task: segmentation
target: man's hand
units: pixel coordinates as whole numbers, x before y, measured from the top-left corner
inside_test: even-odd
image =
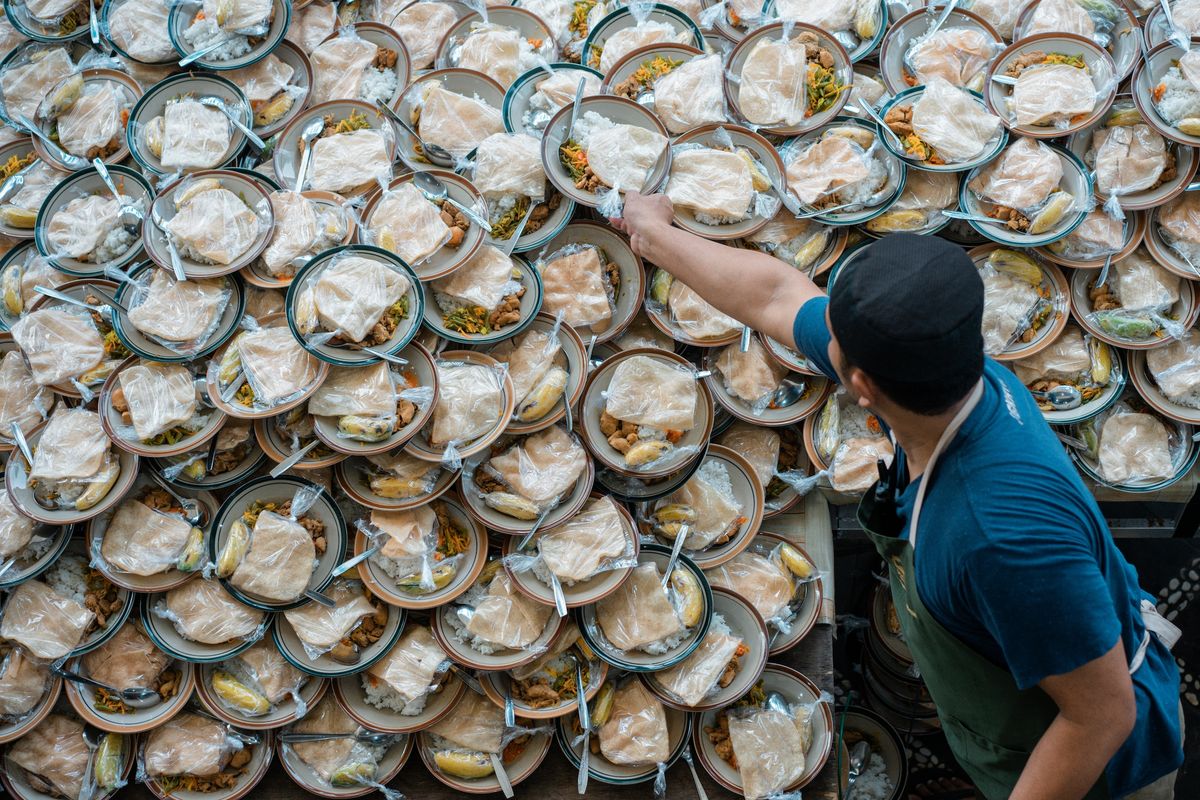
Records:
[[[647,195],[628,193],[625,197],[623,219],[610,219],[610,224],[629,235],[634,252],[645,259],[654,260],[650,254],[662,231],[671,228],[674,215],[672,202],[663,194]]]

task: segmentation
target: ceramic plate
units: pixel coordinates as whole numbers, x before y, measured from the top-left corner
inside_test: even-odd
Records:
[[[348,119],[351,115],[362,114],[365,118],[369,129],[378,131],[384,140],[389,166],[394,160],[397,145],[392,125],[375,106],[358,100],[333,100],[307,108],[282,131],[273,151],[271,164],[277,181],[286,188],[294,190],[303,150],[301,146],[301,136],[305,128],[314,121],[329,116],[336,120]],[[336,193],[346,198],[371,192],[377,189],[378,181],[370,177],[363,184],[339,189]],[[325,189],[311,184],[313,173],[311,164],[305,180],[306,189]],[[382,177],[390,181],[393,171],[390,167]]]
[[[285,613],[277,616],[272,633],[273,640],[285,659],[298,669],[313,676],[333,678],[354,674],[365,670],[385,656],[400,638],[403,632],[406,620],[406,611],[391,605],[384,605],[388,617],[381,637],[374,643],[357,651],[358,659],[352,664],[340,663],[326,653],[315,660],[309,656]]]
[[[143,785],[160,800],[237,800],[251,793],[267,773],[274,754],[274,731],[264,731],[259,734],[260,740],[258,744],[251,745],[252,749],[251,759],[237,779],[233,788],[204,793],[175,790],[169,793],[164,790],[156,778],[146,778]],[[148,734],[142,734],[141,741],[143,747]]]
[[[536,14],[523,8],[507,5],[498,5],[493,9],[489,9],[485,18],[474,11],[459,19],[444,35],[439,46],[435,65],[437,69],[453,68],[459,65],[458,51],[469,36],[474,25],[487,24],[516,30],[521,38],[530,45],[533,57],[546,62],[558,61],[558,49],[552,32],[545,22]],[[502,74],[495,74],[491,76],[506,89],[518,75],[512,75],[505,81],[501,81]],[[497,73],[507,72],[499,65],[495,65],[493,56],[493,64]],[[513,71],[519,71],[519,65],[513,65]],[[538,47],[533,42],[540,42]]]
[[[214,70],[235,70],[252,65],[264,58],[282,42],[291,22],[292,4],[286,0],[272,0],[269,20],[265,20],[266,30],[260,34],[248,38],[246,52],[230,58],[218,59],[214,56],[201,56],[192,62],[199,68]],[[168,18],[168,33],[172,44],[182,58],[205,50],[214,38],[211,32],[203,39],[207,43],[198,49],[185,34],[204,5],[200,0],[187,0],[171,7]],[[226,37],[237,31],[225,31]]]
[[[540,139],[547,123],[558,109],[554,107],[553,112],[531,108],[530,100],[537,92],[537,86],[546,76],[545,68],[537,67],[524,73],[516,79],[508,89],[504,97],[502,112],[505,128],[510,133],[523,132]],[[599,71],[579,64],[566,62],[549,64],[552,71],[578,72],[577,80],[585,75],[594,76],[598,81],[603,77]]]
[[[160,726],[170,720],[186,706],[196,682],[194,665],[183,661],[173,661],[166,668],[177,673],[175,693],[168,699],[148,708],[133,709],[128,713],[116,713],[102,710],[95,705],[92,689],[74,681],[65,681],[64,693],[74,709],[87,723],[105,731],[123,734],[135,734]],[[87,676],[81,659],[74,659],[65,666],[68,671]],[[138,625],[138,621],[130,620],[125,624]]]
[[[1174,420],[1192,425],[1200,425],[1200,410],[1173,401],[1167,398],[1149,368],[1146,351],[1131,351],[1128,356],[1129,364],[1129,376],[1138,394],[1159,413]]]
[[[1089,293],[1098,276],[1093,270],[1076,270],[1071,277],[1069,297],[1072,317],[1089,333],[1113,346],[1128,350],[1145,350],[1166,345],[1171,341],[1170,337],[1155,335],[1137,339],[1107,331],[1101,327],[1091,318],[1094,312]],[[1184,279],[1179,286],[1179,300],[1166,312],[1186,329],[1191,327],[1200,313],[1200,307],[1196,303],[1194,283]]]
[[[396,110],[398,115],[420,133],[418,109],[420,105],[422,86],[429,81],[438,81],[445,90],[470,98],[477,98],[497,112],[502,108],[505,92],[499,83],[482,73],[465,69],[452,68],[434,70],[415,78],[405,90]],[[397,154],[410,170],[419,171],[430,169],[435,166],[420,153],[416,140],[408,132],[396,127]],[[453,147],[452,152],[456,156],[465,156],[474,149],[475,142]],[[450,150],[451,145],[435,141]]]
[[[121,413],[116,410],[113,404],[113,395],[120,387],[120,377],[122,373],[136,366],[147,366],[154,363],[132,355],[119,365],[107,378],[100,393],[99,402],[100,419],[105,432],[117,447],[145,457],[166,457],[180,454],[199,447],[216,435],[227,419],[225,413],[213,408],[204,409],[208,397],[202,381],[196,389],[196,412],[207,414],[204,423],[197,429],[174,443],[155,445],[138,439],[134,427],[123,422]],[[192,374],[193,384],[199,379]]]
[[[99,502],[85,510],[46,509],[37,502],[31,489],[27,486],[28,470],[24,457],[16,450],[9,453],[5,474],[6,486],[14,506],[23,514],[38,522],[62,526],[85,521],[98,516],[116,505],[131,489],[137,477],[138,465],[138,456],[132,453],[113,446],[110,451],[110,457],[118,460],[119,472],[112,486]],[[44,427],[25,436],[32,450],[36,452],[38,442],[43,432]]]
[[[502,392],[499,417],[494,428],[470,442],[449,442],[444,446],[432,444],[429,439],[432,428],[420,431],[406,446],[405,452],[424,461],[443,462],[446,450],[453,446],[459,460],[465,460],[489,447],[503,432],[514,409],[513,384],[506,368],[502,367],[495,359],[477,352],[464,350],[448,350],[442,352],[435,361],[440,369],[457,362],[487,367],[493,370]]]
[[[176,168],[163,166],[160,158],[150,151],[145,138],[146,127],[156,116],[162,116],[166,102],[186,95],[201,96],[211,95],[220,98],[230,110],[239,115],[240,121],[247,126],[252,124],[252,115],[249,105],[240,89],[229,80],[213,74],[201,72],[188,72],[171,76],[148,88],[133,109],[126,130],[127,145],[135,160],[142,169],[157,176],[175,172]],[[230,164],[246,143],[246,136],[231,123],[228,127],[230,134],[229,146],[212,167],[219,168]],[[181,171],[190,172],[209,167],[190,167]]]
[[[466,779],[450,776],[438,769],[435,764],[427,735],[423,733],[417,736],[417,749],[422,761],[434,778],[457,792],[468,794],[492,794],[500,792],[499,782],[493,774],[483,778]],[[504,765],[510,785],[516,786],[531,776],[544,759],[552,744],[551,736],[543,733],[533,735],[518,757]]]
[[[342,491],[355,502],[367,508],[389,511],[400,511],[423,505],[441,496],[454,485],[461,470],[452,470],[441,468],[427,488],[391,493],[407,495],[402,497],[386,497],[378,493],[372,488],[371,481],[374,475],[369,459],[362,457],[352,457],[338,463],[334,469],[334,477]]]
[[[423,283],[425,300],[424,309],[424,326],[452,344],[471,346],[479,346],[493,344],[517,335],[530,325],[542,307],[544,294],[541,276],[523,256],[510,256],[512,268],[513,281],[520,284],[525,291],[519,299],[518,320],[498,329],[479,334],[464,333],[447,327],[446,318],[437,299],[439,293],[436,283]]]
[[[449,714],[464,692],[470,691],[453,672],[447,672],[439,684],[439,688],[428,697],[420,713],[413,715],[403,715],[391,709],[380,709],[368,703],[362,681],[368,679],[366,673],[344,676],[332,682],[335,696],[347,714],[365,728],[374,731],[397,734],[413,733],[431,726]]]
[[[250,648],[265,632],[272,619],[272,614],[264,614],[256,632],[249,637],[232,639],[219,644],[206,644],[188,639],[181,635],[172,621],[159,615],[166,610],[165,593],[152,593],[145,596],[141,608],[141,620],[145,631],[158,648],[174,658],[198,664],[215,663],[231,658]]]
[[[896,95],[917,83],[914,77],[908,73],[905,57],[911,44],[925,35],[937,17],[915,3],[914,8],[891,24],[884,38],[879,52],[880,78],[890,94]],[[992,25],[976,14],[963,8],[954,8],[942,26],[943,30],[963,29],[981,32],[994,43],[994,54],[1004,48],[1004,41]],[[969,82],[969,89],[978,90],[982,88],[987,65]]]
[[[587,371],[583,364],[586,354],[585,345],[572,327],[564,323],[558,324],[552,315],[540,312],[529,326],[529,330],[536,330],[548,335],[553,332],[562,352],[554,358],[554,363],[564,368],[568,374],[566,388],[556,405],[542,417],[528,422],[520,422],[517,418],[528,398],[517,398],[513,418],[505,430],[509,434],[527,434],[548,428],[566,416],[566,403],[574,408],[582,394]],[[497,350],[507,346],[501,345],[483,350],[495,358]],[[517,337],[512,337],[514,345]]]
[[[298,717],[298,705],[294,696],[289,696],[277,703],[264,715],[252,717],[233,711],[220,700],[212,686],[212,677],[215,670],[221,668],[222,664],[206,663],[197,666],[196,698],[211,714],[234,726],[248,730],[274,729],[295,721]],[[297,691],[307,710],[314,709],[331,685],[331,681],[304,675],[304,681]]]

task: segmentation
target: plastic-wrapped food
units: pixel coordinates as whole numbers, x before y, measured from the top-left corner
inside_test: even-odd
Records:
[[[752,800],[769,797],[785,789],[804,774],[811,733],[801,729],[809,724],[808,715],[791,706],[787,712],[776,709],[756,708],[744,714],[730,713],[728,717],[729,737],[737,763],[744,796]]]
[[[17,120],[26,117],[33,119],[38,107],[48,92],[57,84],[76,70],[67,47],[59,45],[41,48],[32,47],[27,50],[28,56],[17,56],[9,66],[0,73],[0,87],[7,118]]]
[[[312,384],[318,374],[318,362],[298,344],[286,326],[277,326],[244,332],[228,346],[236,349],[249,386],[252,390],[252,404],[259,407],[271,407],[287,401]],[[222,377],[222,386],[228,382]]]
[[[1021,277],[985,265],[980,271],[984,286],[984,309],[982,323],[985,353],[993,355],[1003,352],[1015,338],[1025,332],[1021,328],[1029,319],[1029,314],[1041,299],[1037,287]]]
[[[1052,125],[1063,128],[1067,127],[1073,118],[1089,114],[1094,110],[1100,94],[1088,70],[1063,63],[1050,63],[1024,69],[1020,74],[1014,87],[1009,102],[1018,126],[1041,126]]]
[[[135,622],[126,622],[110,640],[82,657],[82,664],[89,678],[118,689],[137,688],[154,688],[157,680],[171,663],[171,657],[159,650]]]
[[[661,702],[648,691],[640,681],[635,679],[616,690],[611,713],[608,719],[600,728],[598,734],[601,754],[614,765],[644,766],[666,762],[670,755],[670,746],[665,709]]]
[[[151,269],[148,282],[139,280],[136,291],[127,293],[128,318],[132,326],[147,336],[185,354],[198,348],[211,334],[219,323],[223,311],[230,299],[232,293],[226,278],[192,279],[180,282],[167,270]]]
[[[19,585],[9,597],[3,611],[3,618],[0,622],[0,637],[22,646],[33,657],[51,662],[68,655],[82,640],[86,631],[95,619],[95,614],[82,604],[82,587],[79,587],[80,597],[64,596],[41,580],[31,580]]]
[[[352,786],[373,781],[378,760],[386,749],[378,746],[372,747],[356,742],[353,737],[331,739],[322,741],[293,743],[289,745],[300,759],[311,767],[321,781],[336,786]],[[331,733],[352,734],[359,730],[359,726],[345,711],[333,695],[329,693],[311,713],[292,726],[291,733]]]
[[[106,150],[124,129],[121,119],[121,113],[128,100],[123,90],[111,84],[103,83],[85,87],[81,95],[70,107],[58,115],[56,121],[60,145],[69,153],[83,157]]]
[[[1168,151],[1164,138],[1145,123],[1130,125],[1114,125],[1110,127],[1098,127],[1091,136],[1097,191],[1105,195],[1126,195],[1150,189],[1160,184],[1169,160],[1173,167],[1174,158]]]
[[[1014,35],[1014,26],[1019,13],[1026,3],[1021,0],[974,0],[970,7],[971,11],[977,14],[994,27],[1005,40],[1012,40]]]
[[[785,620],[789,613],[787,609],[795,594],[795,583],[782,564],[769,557],[751,550],[741,553],[731,560],[706,571],[706,576],[712,586],[729,590],[738,594],[749,602],[763,619],[775,623]]]
[[[1168,204],[1158,209],[1156,219],[1161,233],[1166,242],[1190,264],[1200,266],[1200,197],[1188,191]]]
[[[1114,484],[1125,484],[1171,478],[1176,472],[1169,443],[1170,435],[1166,426],[1156,416],[1146,413],[1135,413],[1119,405],[1104,421],[1100,430],[1098,456],[1100,471],[1105,480]]]
[[[1087,342],[1079,328],[1071,324],[1051,345],[1037,353],[1014,362],[1013,367],[1016,374],[1023,384],[1029,385],[1039,380],[1072,381],[1077,380],[1083,373],[1091,371],[1092,363]]]
[[[230,577],[230,583],[240,590],[274,602],[289,602],[299,597],[306,588],[314,568],[316,553],[312,537],[306,527],[293,520],[264,509],[258,516],[250,536],[250,546]]]
[[[655,674],[655,680],[663,689],[685,705],[696,706],[725,680],[726,674],[732,666],[734,671],[730,679],[736,674],[736,661],[740,650],[745,650],[742,639],[731,632],[720,615],[715,615],[705,636],[696,650],[677,665]]]
[[[611,497],[607,496],[589,500],[582,510],[564,524],[540,534],[537,540],[538,553],[547,570],[567,585],[586,580],[632,554],[632,543],[626,529],[626,524]]]
[[[360,187],[374,188],[375,183],[386,182],[391,178],[392,170],[386,134],[374,129],[360,129],[324,136],[316,140],[311,163],[310,187],[315,190],[324,190],[344,194],[348,194]]]
[[[160,161],[164,170],[206,169],[218,166],[229,148],[232,138],[232,127],[225,115],[218,109],[206,106],[191,98],[183,97],[169,102],[165,105],[160,124],[151,119],[142,133],[149,140],[155,127],[160,127],[161,143]]]
[[[229,762],[235,743],[227,734],[226,725],[215,720],[186,711],[150,731],[145,741],[142,757],[145,775],[156,778],[189,775],[199,777],[209,777],[220,773]]]
[[[919,86],[940,77],[954,86],[979,91],[982,87],[984,74],[990,62],[1003,47],[982,30],[963,27],[945,27],[930,35],[921,36],[910,45],[904,57],[904,63]]]
[[[1055,152],[1037,140],[1022,136],[1007,147],[999,157],[987,165],[968,185],[975,194],[997,205],[1020,210],[1032,209],[1042,204],[1059,185],[1063,175],[1062,163]]]
[[[584,150],[588,168],[604,186],[624,191],[641,189],[653,172],[669,143],[668,139],[656,130],[623,123],[616,123],[594,111],[585,111],[577,120],[568,141],[573,141]]]
[[[692,373],[676,364],[650,356],[638,355],[622,361],[614,371],[607,393],[605,411],[616,419],[662,430],[687,431],[694,427],[698,393]]]
[[[596,67],[603,73],[607,73],[616,62],[635,49],[653,44],[672,42],[686,43],[692,40],[692,33],[688,30],[679,31],[674,25],[647,19],[639,21],[634,25],[617,30],[605,39],[598,63],[589,64]],[[596,52],[593,48],[593,59]]]
[[[133,241],[119,224],[120,203],[114,198],[106,194],[77,197],[53,213],[45,227],[45,237],[51,257],[73,259],[101,264],[117,259],[133,245]],[[122,195],[122,203],[138,205],[131,196]],[[114,233],[123,239],[115,244],[112,238]]]
[[[0,290],[3,294],[3,307],[9,314],[16,316],[22,313],[42,296],[35,290],[39,287],[54,288],[75,278],[57,269],[34,248],[29,248],[21,258],[14,259],[5,267],[0,279]],[[44,164],[38,163],[26,176],[25,186],[13,196],[17,198],[31,186],[31,179]],[[33,206],[35,213],[44,197],[39,196]],[[51,183],[44,188],[47,192],[57,184]]]
[[[486,366],[453,362],[438,362],[437,369],[439,392],[428,439],[433,446],[442,446],[453,442],[468,443],[478,439],[495,428],[499,422],[503,404],[503,389],[494,371]]]
[[[714,543],[722,542],[735,532],[746,519],[742,508],[733,492],[728,471],[724,463],[716,459],[708,459],[682,487],[656,503],[648,514],[654,533],[672,539],[681,534],[686,525],[685,548],[693,551],[705,549]]]
[[[345,238],[349,224],[347,214],[339,208],[320,205],[297,192],[277,191],[269,195],[275,223],[272,238],[262,256],[262,262],[272,276],[279,278],[290,277],[314,255],[339,243]]]
[[[880,160],[874,156],[878,146],[874,139],[866,149],[858,142],[843,136],[828,135],[798,150],[787,167],[788,188],[802,202],[810,205],[831,199],[838,204],[867,202],[887,181],[887,173]]]
[[[913,103],[911,124],[914,133],[927,144],[947,163],[967,161],[979,156],[1001,129],[1001,120],[982,107],[974,97],[939,77],[935,77],[927,84],[920,98]]]
[[[877,110],[888,96],[887,88],[879,78],[870,74],[855,70],[852,90]]]
[[[651,648],[669,641],[685,630],[666,591],[661,584],[661,573],[656,563],[649,561],[636,567],[625,582],[614,592],[596,603],[597,621],[606,638],[617,649],[623,651]]]
[[[66,483],[77,482],[87,483],[103,472],[111,460],[110,449],[111,443],[100,424],[99,416],[94,412],[81,408],[60,407],[43,430],[35,451],[30,477],[35,481]]]
[[[1093,19],[1084,6],[1073,0],[1041,0],[1034,8],[1023,30],[1023,37],[1043,33],[1065,33],[1074,34],[1087,38],[1092,38],[1098,33]]]
[[[1200,337],[1193,329],[1184,338],[1146,352],[1147,368],[1165,397],[1172,402],[1194,408],[1200,408]]]
[[[311,603],[283,612],[311,659],[331,650],[359,625],[364,617],[374,614],[376,610],[364,592],[361,582],[341,579],[322,592],[337,604],[333,609],[318,603]]]
[[[62,178],[60,173],[46,162],[38,160],[25,176],[25,183],[6,202],[2,207],[15,209],[17,213],[7,212],[5,216],[11,226],[21,228],[33,229],[41,204]],[[31,302],[34,298],[26,295],[26,301]]]
[[[42,421],[54,406],[55,400],[50,390],[36,383],[19,351],[11,350],[0,357],[0,438],[9,439],[12,424],[19,425],[23,433],[28,434],[32,428]]]
[[[712,123],[724,123],[727,118],[723,89],[724,71],[720,55],[713,54],[692,59],[664,75],[654,83],[654,111],[672,134],[678,134],[697,126]]]
[[[232,598],[215,579],[195,579],[167,592],[163,606],[154,608],[155,613],[172,621],[181,636],[194,642],[216,645],[257,636],[264,617],[264,612],[245,606]]]
[[[317,416],[335,416],[356,415],[377,417],[395,413],[396,391],[393,384],[393,378],[386,361],[366,367],[333,367],[328,377],[308,401],[308,413]]]
[[[756,414],[767,408],[787,371],[770,356],[757,338],[752,338],[748,350],[744,353],[737,343],[725,347],[717,359],[715,366],[722,376],[727,390],[733,396],[747,403]]]
[[[96,368],[105,357],[104,343],[93,321],[84,313],[75,313],[64,308],[53,307],[39,309],[22,317],[11,329],[12,335],[27,360],[35,382],[44,386],[76,378]]]
[[[292,21],[287,30],[285,38],[298,46],[306,53],[310,53],[333,32],[337,26],[337,6],[332,3],[312,3],[293,11]]]
[[[147,362],[132,365],[122,370],[117,377],[138,440],[147,441],[190,420],[197,411],[196,391],[191,373],[184,366]]]
[[[820,256],[827,251],[832,235],[829,227],[812,220],[797,219],[785,209],[781,208],[774,218],[758,231],[744,240],[757,249],[767,252],[799,269],[809,269]],[[910,174],[908,181],[914,180]]]
[[[568,492],[582,474],[587,464],[587,456],[581,444],[569,433],[559,426],[551,426],[545,430],[528,436],[505,451],[493,457],[480,468],[488,475],[497,479],[518,496],[531,502],[540,514],[542,509],[551,508]],[[504,512],[504,507],[499,505],[498,510]],[[490,503],[486,494],[484,500]]]
[[[1167,310],[1179,301],[1182,279],[1163,268],[1142,250],[1139,250],[1112,264],[1112,289],[1120,301],[1122,308],[1128,310]]]
[[[303,98],[307,90],[290,84],[295,74],[295,67],[271,53],[265,58],[250,66],[227,73],[228,78],[240,88],[253,109],[255,126],[272,125],[289,112],[297,100]]]
[[[1067,258],[1096,259],[1119,252],[1126,242],[1125,224],[1122,219],[1110,217],[1104,210],[1097,209],[1088,213],[1078,227],[1063,239],[1048,246],[1050,250]]]
[[[404,297],[410,287],[409,280],[402,272],[379,261],[358,256],[349,256],[337,259],[323,269],[310,285],[318,321],[321,328],[353,342],[361,342],[390,308]]]
[[[428,729],[433,734],[461,748],[484,753],[500,753],[504,739],[504,723],[503,710],[485,697],[468,690],[454,708],[453,712]]]
[[[807,73],[806,45],[797,37],[785,41],[764,36],[753,45],[743,64],[738,87],[738,106],[746,120],[755,125],[778,125],[790,127],[800,124],[808,114]]]
[[[761,484],[766,487],[774,477],[779,458],[781,446],[781,436],[772,429],[741,422],[737,422],[721,435],[718,443],[733,450],[741,455],[751,464]]]
[[[367,71],[371,66],[379,49],[377,45],[353,33],[343,33],[322,43],[309,53],[314,72],[313,103],[317,104],[337,99],[358,99]]]
[[[705,147],[689,149],[678,149],[673,157],[670,177],[665,192],[673,205],[691,210],[699,221],[718,224],[741,221],[752,214],[755,195],[751,163],[739,153]]]
[[[370,230],[380,245],[398,255],[411,265],[419,264],[434,254],[452,240],[452,229],[444,220],[439,208],[419,191],[413,183],[407,182],[385,192],[371,215]]]
[[[530,599],[517,590],[513,582],[505,572],[499,572],[490,582],[486,595],[479,600],[464,630],[477,641],[508,649],[526,649],[541,636],[551,618],[553,608]]]
[[[597,332],[605,330],[612,319],[614,302],[611,298],[607,259],[597,246],[569,246],[547,256],[537,264],[544,286],[543,310],[556,316],[562,314],[563,322],[574,327],[588,327]]]
[[[482,141],[476,150],[473,182],[478,191],[490,199],[514,194],[531,198],[542,198],[545,194],[545,174],[541,158],[540,141],[526,134],[493,134]]]
[[[108,16],[108,34],[114,44],[134,58],[149,63],[170,60],[177,55],[171,42],[168,30],[169,4],[163,0],[126,0],[112,6]]]
[[[409,4],[389,21],[385,20],[400,36],[406,45],[413,70],[422,70],[431,66],[441,40],[458,19],[457,15],[449,5],[441,2],[424,1]]]
[[[798,0],[781,0],[775,5],[781,19],[813,25],[831,33],[851,30],[860,0],[831,0],[821,3],[805,3]]]
[[[401,714],[407,714],[414,705],[424,706],[424,700],[431,691],[439,675],[448,666],[448,657],[434,638],[427,626],[412,624],[405,627],[404,635],[384,658],[369,667],[364,680],[375,686],[375,681],[382,682],[401,704]]]
[[[100,547],[100,554],[107,563],[127,573],[144,576],[159,574],[176,567],[192,535],[192,525],[178,515],[160,512],[137,500],[125,500],[118,508],[106,527]]]
[[[529,99],[530,111],[526,115],[525,125],[539,130],[544,127],[551,117],[564,107],[571,104],[580,80],[584,80],[584,96],[600,94],[600,79],[591,73],[583,73],[572,70],[561,70],[535,83],[535,92]],[[537,125],[532,124],[535,114],[541,124]],[[598,3],[596,7],[604,4]]]
[[[524,401],[561,359],[562,348],[558,338],[535,327],[512,339],[502,343],[490,354],[507,365],[509,376],[513,384],[513,392],[518,410],[524,405]]]
[[[306,682],[307,677],[283,657],[272,641],[260,641],[238,656],[238,661],[262,691],[264,697],[272,704],[278,704],[290,695],[296,696],[300,687]]]
[[[420,85],[420,113],[418,132],[425,141],[441,146],[456,157],[465,156],[489,136],[504,131],[500,112],[480,99],[469,97],[446,90],[437,81],[429,81]]]
[[[889,207],[887,211],[866,223],[866,228],[873,233],[920,232],[945,220],[940,211],[956,208],[958,201],[959,178],[953,173],[924,171],[913,169],[907,175],[903,192],[896,202]]]
[[[0,562],[4,562],[16,556],[20,555],[31,542],[35,529],[35,522],[17,511],[11,500],[11,496],[6,492],[0,495]]]
[[[442,469],[439,465],[418,459],[400,450],[398,453],[367,456],[367,461],[369,465],[366,469],[369,484],[371,491],[384,497],[397,498],[408,498],[420,496],[431,491]]]
[[[27,776],[38,776],[38,782],[60,796],[74,800],[81,797],[90,760],[90,750],[84,738],[84,724],[61,714],[51,714],[28,733],[9,746],[5,755],[8,760],[27,772]]]
[[[878,437],[868,438],[852,438],[842,441],[836,450],[831,467],[831,481],[833,488],[841,492],[858,493],[864,491],[878,479],[877,461],[882,460],[889,465],[894,457],[894,449],[889,439]]]
[[[487,75],[506,88],[523,72],[539,61],[553,58],[555,51],[554,41],[526,39],[519,30],[489,22],[474,22],[466,36],[450,48],[450,62],[455,66],[480,72]]]
[[[512,312],[512,300],[519,300],[525,290],[516,278],[519,273],[512,259],[498,248],[485,243],[473,257],[447,277],[434,281],[435,299],[443,313],[443,325],[467,333],[487,333],[515,321]],[[519,320],[519,309],[514,312]]]
[[[49,669],[31,660],[19,648],[11,648],[0,660],[0,717],[15,718],[23,717],[35,708],[45,695],[50,677]]]
[[[234,262],[250,249],[268,223],[265,208],[262,215],[247,205],[240,195],[225,188],[216,180],[207,179],[202,181],[185,181],[175,192],[176,213],[166,224],[166,231],[178,249],[181,256],[206,264],[228,265]]]

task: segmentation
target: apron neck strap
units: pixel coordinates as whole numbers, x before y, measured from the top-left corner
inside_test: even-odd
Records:
[[[935,467],[940,456],[955,437],[969,416],[978,405],[983,395],[983,381],[982,377],[972,389],[965,402],[944,430],[935,447],[925,468],[918,487],[909,529],[909,543],[915,549],[917,541],[918,526],[923,504]]]

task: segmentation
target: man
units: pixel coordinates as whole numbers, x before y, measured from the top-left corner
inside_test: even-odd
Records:
[[[1020,800],[1065,800],[1128,796],[1166,800],[1173,796],[1174,773],[1182,762],[1182,723],[1177,670],[1168,650],[1179,632],[1158,615],[1111,539],[1104,518],[1027,391],[1009,370],[984,357],[981,330],[983,291],[978,271],[960,248],[935,237],[901,234],[875,242],[842,266],[829,298],[799,271],[765,254],[725,247],[672,227],[672,207],[666,197],[629,195],[619,227],[629,233],[634,252],[676,276],[721,311],[782,342],[793,342],[818,370],[840,383],[849,397],[884,420],[897,444],[897,457],[876,490],[869,491],[859,515],[890,567],[893,594],[903,631],[935,703],[953,751],[984,797]]]

